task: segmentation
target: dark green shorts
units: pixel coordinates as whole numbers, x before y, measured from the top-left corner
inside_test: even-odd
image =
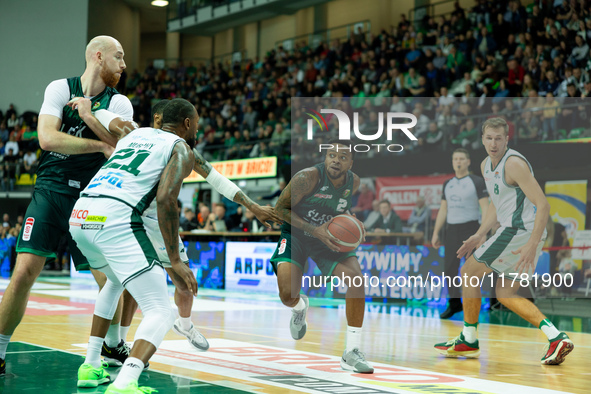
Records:
[[[27,209],[22,228],[17,241],[16,251],[19,253],[23,252],[46,257],[54,257],[62,236],[66,235],[71,255],[77,270],[89,269],[89,263],[77,247],[69,232],[69,221],[76,199],[75,197],[50,191],[45,189],[35,189],[32,200]]]
[[[280,238],[276,249],[270,261],[276,274],[277,272],[277,265],[281,262],[289,262],[298,266],[305,274],[308,257],[312,259],[320,270],[324,276],[331,276],[338,263],[352,256],[357,257],[354,251],[341,253],[332,251],[318,239],[305,236],[292,236],[291,231],[282,230]]]

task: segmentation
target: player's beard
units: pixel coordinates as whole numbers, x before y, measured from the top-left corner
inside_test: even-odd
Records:
[[[331,169],[330,169],[326,171],[326,173],[330,179],[334,179],[332,180],[338,179],[343,176],[344,171],[338,171],[336,175],[334,175],[331,173]]]
[[[187,139],[186,142],[189,146],[191,149],[195,148],[196,144],[196,138],[189,138],[191,139]]]
[[[118,75],[115,73],[111,73],[106,67],[102,67],[101,69],[100,76],[103,81],[108,87],[115,88],[115,87],[118,83],[120,79],[120,75]]]

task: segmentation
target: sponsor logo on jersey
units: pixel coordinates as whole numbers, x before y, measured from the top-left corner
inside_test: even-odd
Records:
[[[343,197],[346,198],[350,195],[351,192],[350,189],[346,189],[343,194]]]
[[[73,209],[72,213],[71,214],[71,218],[82,219],[87,219],[88,215],[88,210],[79,210]]]
[[[324,186],[319,190],[323,192],[327,190],[328,190],[329,186]]]
[[[333,195],[317,193],[317,194],[314,195],[314,197],[322,199],[330,199],[334,196]]]
[[[499,177],[500,179],[500,176],[499,171],[495,171],[494,177],[498,179]]]
[[[92,215],[87,217],[85,221],[88,222],[100,222],[104,223],[106,221],[107,217],[105,216],[100,216]]]
[[[104,226],[103,224],[82,224],[81,227],[82,230],[102,230]]]
[[[92,110],[96,110],[100,105],[101,104],[98,100],[97,102],[95,102],[92,108]]]
[[[22,237],[23,241],[29,241],[31,237],[31,235],[35,220],[33,217],[30,217],[26,219],[25,224],[23,231],[23,235]]]
[[[70,180],[69,179],[68,184],[69,186],[75,188],[80,189],[81,185],[80,186],[80,181]]]
[[[278,254],[283,254],[285,252],[286,248],[287,239],[285,238],[283,238],[280,243],[280,248],[279,246]]]

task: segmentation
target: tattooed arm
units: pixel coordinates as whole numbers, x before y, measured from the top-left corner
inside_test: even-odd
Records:
[[[310,234],[319,239],[332,250],[337,251],[340,249],[334,244],[335,238],[328,234],[327,229],[329,221],[318,227],[304,220],[292,211],[292,207],[298,204],[307,196],[312,193],[319,181],[319,171],[315,168],[307,168],[297,173],[292,179],[282,192],[276,204],[275,209],[280,218],[281,218],[293,226]]]
[[[194,168],[195,171],[204,178],[219,192],[224,195],[225,195],[223,188],[229,187],[236,191],[232,199],[235,202],[242,205],[253,212],[253,213],[261,223],[267,227],[272,227],[267,221],[272,221],[280,224],[282,222],[280,218],[276,213],[274,208],[270,207],[262,207],[258,204],[254,202],[240,189],[220,174],[219,173],[215,174],[217,182],[213,181],[210,176],[214,170],[210,163],[195,149],[192,150],[195,157]]]
[[[177,200],[184,178],[188,176],[192,171],[194,158],[190,148],[185,142],[179,142],[175,146],[171,157],[161,176],[156,197],[159,227],[163,237],[167,253],[170,259],[172,265],[172,269],[183,279],[192,293],[196,295],[197,289],[197,285],[192,272],[182,261],[180,257],[178,245],[179,214],[177,208]]]

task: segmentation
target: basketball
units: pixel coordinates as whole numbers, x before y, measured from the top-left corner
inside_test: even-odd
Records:
[[[340,252],[348,252],[356,249],[363,239],[362,223],[352,215],[343,214],[334,217],[328,227],[328,232],[333,236],[339,240]]]

